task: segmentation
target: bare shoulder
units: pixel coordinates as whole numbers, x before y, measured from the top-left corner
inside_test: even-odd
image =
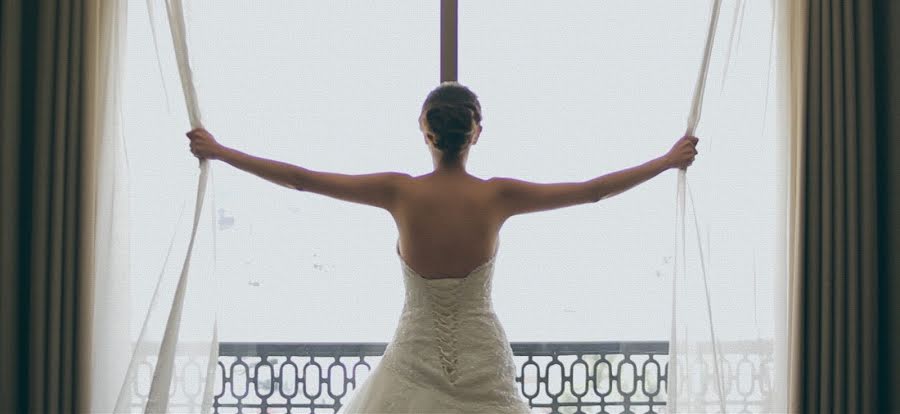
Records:
[[[502,176],[496,176],[490,178],[485,181],[488,186],[496,195],[503,196],[518,191],[522,191],[535,184],[531,182],[517,178]]]
[[[495,198],[498,208],[503,216],[507,217],[515,215],[549,210],[598,201],[596,197],[597,192],[589,181],[542,183],[534,182],[508,177],[495,177],[489,180],[493,184],[492,192]]]
[[[415,179],[412,175],[402,172],[394,172],[393,171],[389,172],[379,173],[386,179],[391,182],[394,186],[398,187],[402,186],[407,185]]]

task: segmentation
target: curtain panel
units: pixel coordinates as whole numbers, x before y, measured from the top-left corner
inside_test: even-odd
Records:
[[[873,14],[875,82],[876,88],[875,108],[876,124],[876,185],[878,218],[878,268],[879,274],[878,295],[879,332],[883,332],[877,339],[879,361],[877,382],[878,392],[878,407],[881,412],[900,412],[900,401],[896,398],[900,393],[900,339],[900,250],[900,2],[888,0],[875,1]]]
[[[897,75],[897,45],[889,36],[900,22],[897,2],[873,0],[852,1],[809,0],[804,131],[802,135],[801,232],[795,311],[801,323],[792,332],[795,375],[792,384],[792,410],[799,412],[896,412],[896,382],[895,355],[897,330],[890,327],[896,324],[896,295],[897,171]]]
[[[110,107],[102,100],[109,80],[108,66],[110,31],[118,25],[113,13],[119,8],[119,1],[90,0],[4,0],[0,6],[0,150],[0,412],[82,412],[87,405],[90,343],[91,281],[93,269],[96,176],[95,155],[100,146],[101,122]]]

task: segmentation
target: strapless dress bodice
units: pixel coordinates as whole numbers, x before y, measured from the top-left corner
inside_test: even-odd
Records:
[[[401,265],[405,294],[404,304],[398,325],[381,361],[384,366],[419,386],[439,391],[446,396],[448,403],[461,401],[474,404],[471,408],[488,406],[495,407],[496,412],[528,412],[528,407],[522,399],[515,385],[516,370],[509,342],[492,305],[492,279],[496,254],[463,277],[441,278],[426,278],[410,267],[400,254],[398,246],[397,253]]]

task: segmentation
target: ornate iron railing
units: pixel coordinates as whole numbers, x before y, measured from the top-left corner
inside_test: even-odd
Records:
[[[517,368],[516,382],[522,394],[536,413],[623,412],[641,412],[652,413],[664,411],[668,370],[668,342],[513,342],[512,347]],[[216,413],[237,412],[336,413],[345,404],[352,390],[362,383],[379,361],[386,347],[386,343],[221,343],[215,387],[214,408]],[[771,389],[771,348],[765,341],[740,347],[742,353],[722,355],[728,409],[737,412],[763,412],[764,395]],[[695,392],[707,395],[711,390],[700,389]]]
[[[515,342],[511,344],[517,369],[515,380],[523,398],[530,404],[534,413],[576,413],[591,412],[656,413],[665,411],[669,371],[668,342]],[[357,387],[380,361],[387,344],[383,343],[221,343],[215,373],[212,410],[217,413],[337,413]],[[720,344],[721,373],[728,412],[767,412],[772,392],[773,355],[771,343],[764,341]],[[198,377],[206,368],[202,344],[195,344],[197,358],[192,357],[188,346],[176,357],[174,377],[170,391],[169,408],[179,412],[198,412],[204,391]],[[680,381],[680,385],[694,397],[687,409],[700,412],[720,412],[718,391],[706,387],[707,381]],[[142,412],[146,402],[155,359],[146,352],[130,391],[133,412]],[[690,358],[692,373],[714,375],[708,350],[699,349],[697,355],[706,356]]]

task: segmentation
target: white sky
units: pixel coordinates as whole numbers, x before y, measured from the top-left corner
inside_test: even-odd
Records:
[[[643,162],[666,152],[683,131],[706,30],[707,1],[589,1],[459,2],[459,80],[479,94],[484,112],[484,131],[468,162],[471,173],[482,177],[509,176],[543,182],[582,180]],[[205,125],[225,144],[243,151],[325,171],[360,173],[391,170],[419,174],[430,171],[431,161],[416,124],[423,97],[438,83],[439,1],[280,1],[256,2],[189,1],[189,43]],[[397,233],[390,215],[378,209],[285,189],[219,163],[214,165],[214,204],[235,221],[216,232],[216,270],[220,341],[389,341],[403,303],[400,266],[393,249]],[[665,340],[669,336],[674,242],[675,171],[670,171],[635,189],[601,203],[515,217],[504,225],[494,279],[494,306],[511,341],[622,340]],[[722,307],[722,338],[744,338],[770,329],[775,250],[776,158],[771,114],[763,116],[767,95],[773,110],[773,94],[766,94],[770,36],[770,2],[750,2],[725,84],[721,73],[734,9],[724,7],[700,128],[700,156],[689,171],[718,305]],[[130,184],[131,277],[136,316],[140,314],[159,274],[172,231],[181,228],[169,270],[179,267],[196,184],[196,160],[189,154],[183,133],[188,129],[168,35],[160,33],[160,72],[143,0],[130,1],[123,111]],[[752,277],[754,256],[758,275],[754,304]]]

